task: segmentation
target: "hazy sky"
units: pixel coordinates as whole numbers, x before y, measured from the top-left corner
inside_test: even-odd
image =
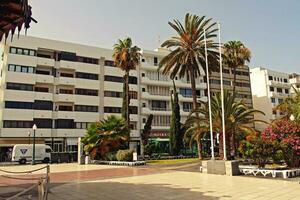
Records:
[[[199,15],[205,15],[221,23],[222,35],[222,41],[235,40],[241,40],[245,45],[251,49],[253,55],[250,66],[263,66],[272,69],[287,72],[296,72],[300,73],[299,66],[300,48],[300,0],[50,0],[28,0],[33,8],[33,16],[38,22],[38,24],[33,24],[27,35],[80,43],[102,47],[111,48],[118,38],[122,38],[126,36],[132,37],[134,43],[144,49],[156,49],[159,45],[159,37],[161,42],[170,37],[175,32],[168,26],[167,22],[175,18],[182,20],[187,12]]]

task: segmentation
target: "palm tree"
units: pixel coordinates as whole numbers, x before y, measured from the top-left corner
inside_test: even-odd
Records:
[[[239,41],[230,41],[226,43],[225,42],[223,49],[224,60],[223,58],[224,65],[232,69],[233,69],[234,78],[233,87],[233,93],[235,97],[236,85],[236,72],[237,68],[244,66],[248,61],[249,64],[251,57],[251,51],[246,47],[245,47],[243,43]]]
[[[135,70],[138,65],[139,65],[140,61],[141,54],[140,52],[140,48],[132,45],[132,41],[131,38],[125,38],[124,40],[120,40],[119,38],[118,42],[114,45],[114,51],[113,55],[115,66],[118,67],[125,72],[124,79],[123,99],[122,114],[122,115],[126,122],[129,128],[130,123],[129,112],[130,99],[129,96],[129,74],[130,70]]]
[[[94,158],[98,153],[103,158],[106,153],[116,150],[124,146],[129,137],[129,130],[124,120],[113,115],[112,115],[105,119],[99,122],[93,123],[90,128],[88,128],[87,132],[82,141],[83,145],[84,143],[84,148],[85,152],[90,154]]]
[[[224,91],[224,104],[225,126],[227,144],[227,148],[231,146],[234,151],[237,146],[234,140],[230,146],[228,139],[232,136],[236,136],[238,134],[251,133],[256,132],[255,128],[250,126],[255,122],[267,123],[261,120],[253,119],[253,114],[264,114],[263,112],[258,110],[252,109],[247,107],[243,100],[235,102],[235,98],[228,91]],[[223,148],[222,129],[222,121],[221,96],[218,92],[211,100],[212,111],[213,131],[219,134],[220,148],[222,154],[223,152],[222,146]],[[200,128],[204,134],[209,128],[209,115],[207,102],[200,101],[200,105],[197,109],[192,112],[188,118],[187,123],[194,120],[196,122],[201,124]],[[198,117],[191,114],[198,113]]]
[[[299,91],[292,86],[293,91],[294,89],[294,94],[288,97],[281,103],[277,105],[274,109],[275,110],[279,110],[282,115],[283,116],[279,119],[284,119],[289,120],[291,116],[293,116],[295,121],[299,123],[300,123],[300,91]]]
[[[193,100],[193,108],[195,109],[197,106],[197,100],[195,79],[201,74],[201,70],[205,68],[205,59],[204,36],[204,28],[206,32],[207,43],[208,57],[211,66],[213,66],[208,70],[211,72],[213,68],[217,69],[218,63],[218,54],[217,50],[218,44],[213,41],[217,35],[217,28],[215,28],[216,24],[211,22],[212,18],[208,19],[204,16],[201,17],[187,13],[183,25],[178,19],[168,23],[176,32],[178,36],[174,36],[164,42],[161,46],[163,47],[170,48],[171,52],[167,55],[160,61],[158,70],[163,69],[163,74],[170,74],[170,78],[174,79],[177,74],[180,78],[185,77],[189,77],[191,84]]]

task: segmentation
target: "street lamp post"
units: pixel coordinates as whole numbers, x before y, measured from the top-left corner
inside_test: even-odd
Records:
[[[32,128],[33,130],[33,152],[32,161],[32,165],[35,165],[35,134],[37,127],[35,123]]]

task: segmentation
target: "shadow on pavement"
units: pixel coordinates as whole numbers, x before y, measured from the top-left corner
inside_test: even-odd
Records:
[[[113,182],[80,182],[82,183],[62,184],[53,184],[50,190],[49,199],[53,199],[57,200],[64,199],[70,199],[74,200],[79,199],[91,199],[108,200],[112,199],[129,200],[142,200],[152,199],[159,200],[200,200],[216,200],[220,199],[219,197],[209,196],[209,194],[204,194],[200,192],[195,191],[190,188],[182,188],[167,184],[141,184]],[[213,192],[211,190],[210,196]]]

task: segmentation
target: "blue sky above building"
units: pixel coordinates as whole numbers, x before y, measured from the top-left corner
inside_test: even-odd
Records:
[[[126,36],[132,37],[135,43],[144,49],[156,49],[159,45],[159,41],[162,42],[166,39],[176,33],[167,25],[168,21],[175,19],[183,20],[185,13],[189,12],[198,15],[205,15],[221,23],[222,33],[222,41],[235,40],[240,40],[252,50],[253,57],[250,64],[250,67],[261,66],[280,71],[287,72],[299,72],[300,60],[299,62],[300,32],[300,1],[294,0],[288,0],[284,1],[280,0],[253,0],[249,1],[243,0],[145,0],[89,0],[85,1],[79,0],[53,0],[49,1],[31,0],[30,2],[33,8],[33,17],[38,20],[38,24],[32,24],[32,28],[28,30],[28,35],[79,43],[102,47],[111,48],[118,38],[122,38]]]

